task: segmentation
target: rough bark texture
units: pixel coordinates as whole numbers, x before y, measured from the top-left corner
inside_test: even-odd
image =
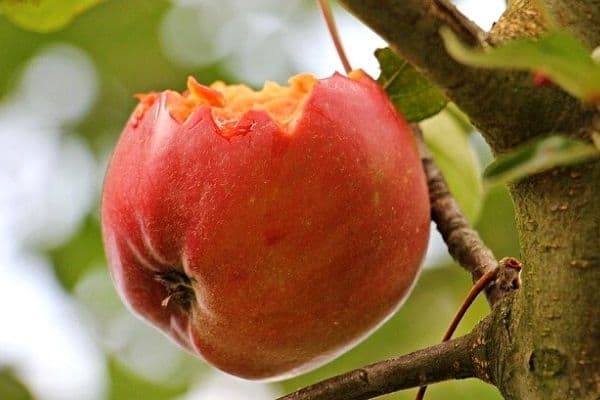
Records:
[[[533,176],[511,185],[524,264],[522,289],[516,295],[505,298],[493,309],[494,330],[488,346],[488,356],[492,361],[490,381],[497,385],[507,400],[599,400],[600,394],[600,162],[594,161]],[[515,37],[537,35],[549,24],[538,5],[543,4],[553,19],[562,27],[571,30],[590,46],[600,46],[600,0],[514,0],[509,2],[509,8],[490,34],[482,38],[470,28],[462,29],[454,26],[458,20],[445,0],[341,0],[346,7],[390,42],[391,46],[443,89],[449,98],[460,106],[482,132],[496,153],[506,152],[533,138],[557,132],[583,137],[594,111],[555,88],[534,88],[528,73],[482,70],[459,65],[448,56],[437,33],[441,24],[448,24],[467,42],[496,44]]]
[[[568,168],[563,168],[524,179],[510,186],[515,208],[522,255],[527,264],[523,272],[523,287],[514,299],[506,329],[497,332],[507,336],[498,339],[500,354],[496,382],[506,399],[569,399],[600,399],[600,275],[600,162],[595,161]],[[600,1],[563,1],[546,1],[546,8],[558,24],[573,31],[590,46],[599,46],[600,39]],[[516,0],[490,35],[496,43],[510,38],[522,27],[534,27],[540,15],[535,2]],[[583,115],[568,132],[579,137],[589,122]],[[523,140],[519,132],[506,131],[504,135]]]
[[[507,399],[551,400],[556,399],[599,399],[600,392],[600,162],[594,162],[571,168],[566,168],[529,178],[512,186],[511,191],[515,203],[522,254],[527,263],[523,273],[523,287],[514,300],[508,328],[501,333],[508,336],[500,340],[512,342],[501,347],[500,367],[496,380],[501,391]]]

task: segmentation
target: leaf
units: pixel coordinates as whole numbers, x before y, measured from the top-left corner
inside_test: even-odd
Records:
[[[496,68],[510,68],[534,71],[546,76],[573,96],[589,102],[594,102],[600,100],[600,65],[596,63],[592,57],[592,51],[584,46],[577,38],[567,32],[557,31],[547,33],[536,40],[528,39],[520,39],[508,42],[498,47],[477,50],[466,47],[450,29],[442,28],[440,32],[444,39],[448,51],[454,58],[463,63],[474,66]]]
[[[375,50],[375,56],[378,60],[381,68],[381,73],[377,81],[385,89],[397,110],[410,122],[417,122],[436,114],[444,108],[448,101],[439,89],[422,76],[418,71],[407,62],[400,58],[389,48]]]
[[[484,172],[484,186],[490,186],[515,180],[559,166],[569,165],[600,157],[600,152],[595,146],[579,140],[575,140],[564,136],[556,135],[524,145],[513,152],[500,157],[489,165]]]
[[[442,172],[452,194],[469,220],[474,224],[480,212],[483,198],[483,189],[479,161],[469,142],[469,134],[473,128],[457,117],[453,111],[447,109],[433,117],[420,123],[423,130],[425,142],[432,153],[434,159]]]
[[[103,0],[0,0],[0,14],[4,14],[8,19],[21,28],[37,32],[44,33],[55,31],[61,29],[71,22],[73,18],[97,4]]]

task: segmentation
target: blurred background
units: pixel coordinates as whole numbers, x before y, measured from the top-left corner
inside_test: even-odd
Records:
[[[411,297],[394,317],[366,341],[338,359],[313,372],[288,381],[267,384],[243,381],[223,374],[184,353],[168,339],[129,313],[119,301],[108,274],[99,231],[98,201],[107,160],[125,122],[136,103],[133,93],[172,88],[182,90],[190,73],[203,83],[221,80],[259,86],[267,79],[284,83],[291,74],[308,71],[322,77],[342,69],[313,0],[170,0],[104,1],[80,15],[62,29],[47,34],[23,29],[0,14],[0,399],[82,400],[165,399],[206,400],[269,399],[320,379],[394,355],[409,352],[439,341],[448,322],[470,288],[470,276],[451,262],[438,235],[433,235],[424,270]],[[498,257],[518,254],[511,202],[504,187],[484,192],[479,182],[480,169],[492,159],[481,137],[465,124],[444,113],[425,124],[428,136],[453,142],[435,153],[440,164],[446,164],[453,191]],[[372,52],[386,44],[340,8],[334,11],[352,63],[377,77],[378,68]],[[501,399],[494,387],[472,380],[437,384],[428,391],[428,399]],[[487,30],[503,11],[505,0],[463,0],[456,5]],[[480,298],[462,323],[459,333],[468,331],[489,309]],[[387,397],[393,399],[413,399],[414,389]]]

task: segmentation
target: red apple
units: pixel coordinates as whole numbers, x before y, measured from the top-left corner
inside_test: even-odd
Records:
[[[117,290],[132,310],[192,352],[225,372],[249,379],[278,379],[290,377],[325,363],[358,343],[391,316],[411,290],[427,245],[430,220],[428,192],[418,152],[408,125],[397,113],[380,87],[364,73],[356,72],[347,77],[337,74],[321,81],[306,75],[292,78],[290,88],[268,83],[262,91],[216,83],[207,88],[190,79],[187,91],[181,94],[171,91],[146,95],[126,125],[107,170],[102,202],[102,226],[107,257]]]

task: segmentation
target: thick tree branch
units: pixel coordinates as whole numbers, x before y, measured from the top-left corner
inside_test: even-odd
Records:
[[[489,380],[488,366],[491,365],[487,359],[488,350],[486,346],[490,323],[488,320],[484,320],[468,335],[402,356],[393,358],[366,366],[337,376],[302,389],[296,392],[280,398],[280,400],[363,400],[404,389],[416,387],[451,379],[462,379],[472,377],[478,377],[485,380]]]
[[[343,5],[387,41],[391,47],[445,91],[446,95],[468,114],[473,122],[483,133],[496,152],[502,152],[538,135],[552,131],[570,131],[581,122],[581,117],[589,112],[578,102],[557,88],[541,88],[534,86],[529,73],[504,70],[496,70],[473,68],[458,63],[448,55],[438,31],[442,25],[450,26],[462,40],[469,44],[484,46],[483,33],[461,14],[446,0],[339,0]],[[505,134],[514,131],[514,136]]]

